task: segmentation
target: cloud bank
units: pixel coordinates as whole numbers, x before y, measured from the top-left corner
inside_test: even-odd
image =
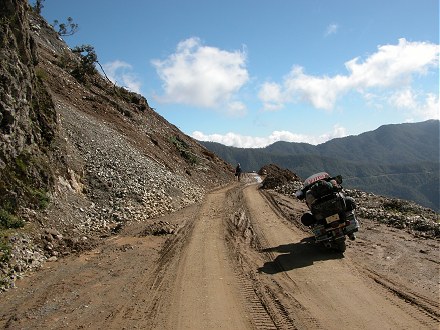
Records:
[[[269,137],[260,137],[246,136],[230,132],[224,135],[218,134],[208,134],[198,131],[192,133],[193,138],[200,141],[207,141],[220,143],[229,146],[244,148],[262,148],[279,141],[294,142],[302,142],[316,145],[338,137],[343,137],[347,136],[345,128],[334,124],[333,131],[317,136],[298,134],[287,131],[274,131]]]
[[[299,102],[308,102],[316,108],[329,111],[333,110],[338,99],[350,91],[356,91],[364,96],[373,93],[389,92],[391,89],[398,90],[410,88],[414,76],[427,74],[430,69],[434,68],[438,70],[439,56],[439,45],[423,42],[410,42],[402,38],[397,45],[387,45],[379,46],[377,52],[371,55],[362,62],[359,57],[353,59],[345,63],[348,75],[336,75],[332,77],[307,75],[301,66],[294,66],[281,83],[267,82],[262,85],[258,95],[264,106],[265,110],[276,110],[284,107],[286,103]],[[427,93],[425,103],[435,103],[431,95]],[[426,111],[431,111],[430,105],[426,104]],[[425,111],[422,106],[419,111]]]
[[[216,108],[225,107],[231,115],[242,115],[245,111],[245,105],[235,99],[236,92],[249,81],[249,75],[245,66],[246,62],[246,53],[242,51],[230,52],[216,48],[202,45],[200,38],[190,38],[179,43],[175,53],[164,60],[153,60],[152,63],[163,83],[164,94],[158,97],[158,102],[171,103],[180,103],[193,106],[207,108]]]

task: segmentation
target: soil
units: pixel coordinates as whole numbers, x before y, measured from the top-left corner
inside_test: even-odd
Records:
[[[439,306],[439,240],[416,237],[402,230],[361,219],[361,228],[355,241],[349,241],[345,254],[329,251],[314,243],[310,232],[299,224],[298,219],[305,210],[305,205],[293,198],[270,191],[261,190],[253,177],[248,175],[240,182],[234,182],[208,193],[203,201],[156,219],[158,223],[165,224],[173,230],[150,231],[144,222],[127,226],[115,235],[103,239],[95,248],[45,264],[43,268],[17,281],[17,288],[2,293],[0,308],[0,327],[7,329],[293,329],[438,329],[440,317]]]
[[[59,128],[54,159],[61,159],[51,204],[40,219],[32,211],[26,219],[39,237],[51,238],[42,245],[46,247],[64,246],[66,250],[52,251],[42,268],[16,280],[14,288],[0,294],[0,327],[6,329],[384,329],[439,329],[439,238],[417,236],[372,220],[360,218],[361,228],[356,241],[350,241],[344,255],[326,250],[315,244],[309,230],[297,221],[307,207],[296,199],[270,190],[261,190],[255,176],[246,174],[241,182],[233,181],[232,167],[185,135],[150,108],[145,100],[133,96],[95,76],[83,85],[74,79],[64,65],[74,59],[58,35],[40,18],[32,17],[31,24],[40,60],[38,66],[45,85],[53,98]],[[25,261],[31,262],[33,251],[27,248]],[[283,171],[276,168],[286,182],[292,178]]]

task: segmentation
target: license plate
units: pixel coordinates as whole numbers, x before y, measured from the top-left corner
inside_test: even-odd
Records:
[[[335,215],[332,215],[326,218],[327,225],[328,224],[330,224],[331,223],[339,220],[339,215],[337,214],[333,214]]]

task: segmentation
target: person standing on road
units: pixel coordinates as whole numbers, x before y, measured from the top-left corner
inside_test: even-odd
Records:
[[[235,176],[236,176],[238,181],[240,181],[241,177],[242,170],[240,164],[241,163],[238,163],[235,170]]]

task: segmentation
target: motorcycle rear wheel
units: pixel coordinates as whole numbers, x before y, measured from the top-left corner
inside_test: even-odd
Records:
[[[344,253],[346,250],[346,244],[345,239],[343,240],[338,240],[334,242],[334,249],[338,251],[339,252]]]

